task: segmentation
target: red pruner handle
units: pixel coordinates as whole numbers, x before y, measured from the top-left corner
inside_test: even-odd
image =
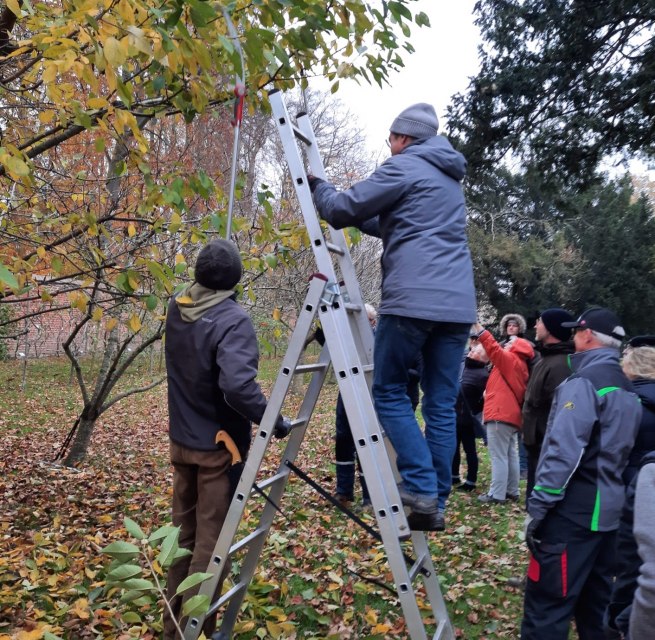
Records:
[[[246,88],[244,84],[239,82],[235,85],[234,92],[235,97],[234,110],[234,116],[232,122],[232,127],[240,126],[242,121],[243,115],[244,100],[246,92]]]

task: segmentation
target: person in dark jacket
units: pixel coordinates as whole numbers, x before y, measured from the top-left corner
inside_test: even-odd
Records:
[[[619,366],[619,348],[625,333],[616,315],[607,309],[593,308],[584,312],[577,321],[561,323],[564,328],[573,328],[576,353],[571,356],[572,375],[557,388],[551,409],[525,525],[526,542],[531,553],[526,584],[521,640],[567,640],[571,621],[574,617],[580,638],[602,638],[604,613],[610,598],[615,570],[615,541],[625,493],[622,475],[635,440],[641,418],[641,405],[632,385]]]
[[[236,245],[226,240],[215,240],[202,248],[195,266],[195,282],[185,288],[170,302],[167,315],[165,351],[167,368],[170,452],[173,469],[172,525],[180,527],[179,546],[191,551],[192,555],[178,559],[168,571],[167,596],[176,619],[180,617],[183,603],[195,591],[187,590],[182,598],[175,595],[178,586],[188,575],[206,570],[230,504],[232,487],[228,475],[232,460],[228,450],[216,446],[217,431],[224,430],[232,438],[244,459],[250,446],[251,422],[260,424],[267,402],[256,380],[259,359],[257,337],[250,317],[236,301],[234,289],[242,275],[241,259]],[[179,637],[171,614],[166,607],[164,614],[164,639],[169,640]],[[208,638],[214,632],[216,615],[208,617],[203,628]],[[275,429],[289,426],[280,415]]]
[[[572,373],[569,364],[569,355],[574,352],[570,329],[562,327],[560,323],[575,320],[570,313],[560,308],[551,308],[543,311],[536,322],[535,328],[537,344],[536,350],[542,356],[534,366],[529,377],[523,406],[523,424],[522,437],[528,457],[528,468],[526,494],[526,503],[533,489],[536,469],[546,429],[548,417],[556,387]]]
[[[653,486],[652,476],[655,471],[655,336],[638,336],[629,342],[623,357],[622,366],[625,373],[630,378],[641,401],[643,410],[638,435],[623,476],[629,482],[617,536],[617,566],[618,570],[606,616],[607,638],[648,638],[648,634],[630,633],[631,613],[642,565],[648,559],[651,564],[642,571],[644,587],[638,599],[643,603],[649,603],[652,617],[655,597],[655,574],[652,569],[655,559],[652,533],[655,529],[655,514],[645,517],[646,510],[640,509],[645,536],[650,535],[650,551],[643,547],[638,550],[634,515],[637,478],[641,466],[648,465],[647,475],[651,477],[650,481],[644,480],[644,484],[650,487],[650,493],[646,497],[652,504]],[[655,625],[652,618],[646,628],[651,632]]]
[[[472,265],[466,234],[466,211],[461,182],[465,174],[466,160],[444,137],[437,135],[438,122],[434,107],[421,102],[406,109],[391,124],[389,142],[392,155],[368,178],[341,192],[324,180],[310,176],[309,183],[319,215],[337,229],[352,226],[382,238],[382,295],[375,341],[373,397],[379,420],[397,454],[397,465],[401,476],[400,495],[404,505],[411,509],[408,520],[412,529],[441,530],[445,528],[444,512],[451,485],[451,465],[456,442],[455,411],[459,373],[470,326],[477,317]],[[421,431],[406,391],[412,368],[420,354],[422,358],[422,412],[425,422],[425,435]]]
[[[479,418],[483,409],[484,399],[484,393],[489,375],[488,365],[489,359],[481,344],[475,340],[465,360],[456,407],[457,419],[457,445],[453,461],[452,472],[453,482],[458,490],[468,492],[476,490],[478,466],[478,459],[476,445],[476,430],[482,428]],[[461,483],[460,472],[460,444],[464,449],[466,458],[467,472],[465,482]]]

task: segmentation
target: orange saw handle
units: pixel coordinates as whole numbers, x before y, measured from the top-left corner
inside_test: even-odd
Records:
[[[215,439],[216,445],[223,443],[225,447],[231,455],[232,459],[232,464],[233,466],[242,462],[242,459],[239,451],[233,439],[227,432],[223,430],[219,430],[216,435]]]

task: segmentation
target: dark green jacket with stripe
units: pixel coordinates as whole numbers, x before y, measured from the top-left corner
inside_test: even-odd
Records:
[[[624,500],[625,488],[622,475],[635,441],[641,419],[642,407],[632,385],[621,370],[618,350],[611,348],[599,348],[574,354],[570,358],[573,374],[557,388],[549,416],[547,429],[537,469],[535,486],[528,503],[528,512],[533,518],[541,520],[552,510],[578,524],[593,531],[609,531],[617,529]]]

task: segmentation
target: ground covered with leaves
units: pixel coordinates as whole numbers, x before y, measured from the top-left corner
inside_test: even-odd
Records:
[[[115,405],[98,423],[87,460],[75,471],[51,464],[76,416],[78,394],[63,360],[29,362],[24,388],[20,362],[0,363],[0,495],[0,640],[157,638],[161,637],[161,601],[129,597],[108,579],[112,559],[100,551],[112,542],[133,540],[124,523],[127,516],[148,533],[170,523],[171,473],[168,457],[166,398],[163,386]],[[287,518],[278,517],[235,629],[234,638],[363,639],[407,639],[398,599],[381,585],[394,586],[383,548],[300,480],[293,477],[283,507]],[[455,491],[449,503],[446,532],[428,536],[449,612],[459,638],[470,640],[490,638],[517,638],[521,614],[521,592],[507,584],[508,578],[524,574],[525,552],[518,535],[524,515],[519,504],[481,505],[475,495]],[[297,465],[330,491],[334,486],[332,439],[336,386],[327,387],[317,409]],[[278,365],[273,361],[262,362],[263,387],[269,388]],[[480,446],[482,461],[481,488],[489,478],[486,451]],[[164,582],[165,572],[154,562],[155,579]],[[359,514],[373,526],[376,521],[364,511]]]

